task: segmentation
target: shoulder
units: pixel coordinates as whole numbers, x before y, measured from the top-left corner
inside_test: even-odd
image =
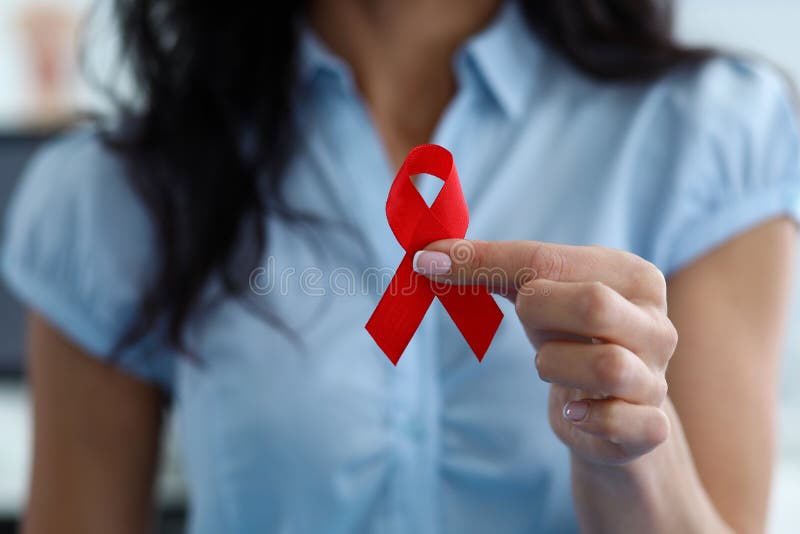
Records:
[[[800,132],[794,93],[787,79],[775,68],[764,62],[733,57],[720,57],[709,61],[700,67],[676,72],[652,88],[652,104],[656,106],[654,129],[662,140],[670,141],[662,150],[669,150],[695,172],[687,177],[696,196],[721,198],[725,193],[757,192],[770,187],[795,187],[800,169]]]
[[[655,156],[698,155],[721,151],[732,157],[764,150],[776,140],[786,154],[797,136],[797,103],[788,79],[767,62],[728,54],[721,54],[696,65],[679,67],[655,80],[641,83],[596,81],[581,73],[556,56],[549,58],[550,100],[544,105],[561,106],[574,124],[588,130],[603,130],[604,138],[618,146],[636,147],[636,152]],[[531,117],[532,127],[538,122]]]
[[[35,309],[91,353],[101,356],[108,355],[138,309],[141,297],[150,279],[155,262],[151,223],[147,211],[130,185],[123,160],[107,147],[98,130],[84,129],[64,136],[49,143],[36,154],[21,177],[8,210],[2,252],[2,274],[7,284],[26,306]]]
[[[8,222],[12,229],[33,225],[50,226],[44,223],[67,219],[74,223],[82,222],[88,219],[109,216],[116,220],[123,217],[139,223],[144,222],[141,206],[126,180],[124,166],[120,158],[106,147],[99,133],[93,129],[84,129],[66,135],[48,143],[35,155],[20,178],[16,194],[13,198]]]
[[[574,144],[597,163],[581,176],[593,180],[618,196],[608,202],[624,208],[625,225],[638,229],[630,234],[633,242],[628,245],[669,274],[741,232],[770,218],[786,214],[800,221],[800,134],[792,88],[779,71],[765,62],[721,54],[695,66],[678,68],[657,80],[639,84],[605,83],[593,81],[567,69],[558,88],[565,88],[570,107],[565,113],[573,119],[572,135],[581,142]]]
[[[774,66],[762,61],[731,56],[721,56],[707,61],[701,66],[689,69],[680,69],[655,84],[650,90],[650,96],[663,104],[665,112],[673,114],[688,126],[698,128],[709,134],[730,134],[742,129],[765,129],[771,121],[780,120],[786,122],[785,126],[791,126],[795,113],[792,92],[788,80]]]
[[[568,97],[572,105],[589,106],[613,122],[626,121],[655,128],[662,127],[697,129],[708,135],[731,126],[748,128],[761,125],[766,120],[780,115],[786,120],[794,115],[793,91],[788,80],[775,67],[764,61],[738,56],[721,54],[696,65],[679,67],[655,80],[641,83],[600,81],[589,78],[557,58],[550,62],[552,73],[557,80],[557,88]]]
[[[27,253],[30,260],[34,260],[36,254],[47,254],[53,247],[89,259],[94,253],[104,257],[122,254],[128,262],[133,259],[131,252],[149,253],[149,247],[142,246],[151,240],[149,220],[144,207],[130,186],[122,159],[106,147],[99,132],[93,129],[84,129],[66,135],[47,144],[35,155],[20,179],[8,213],[6,235],[6,248]],[[131,247],[132,242],[140,245]]]
[[[661,248],[657,263],[663,265],[665,271],[674,271],[744,231],[771,218],[786,215],[800,221],[800,132],[793,93],[788,81],[778,70],[763,62],[732,57],[718,57],[699,67],[676,72],[651,87],[644,102],[652,108],[649,136],[644,142],[651,154],[657,154],[663,170],[657,177],[664,182],[659,190],[671,192],[661,200],[668,203],[654,245]]]

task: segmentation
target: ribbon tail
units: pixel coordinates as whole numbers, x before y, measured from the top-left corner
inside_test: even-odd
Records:
[[[503,317],[503,313],[489,292],[483,286],[449,286],[446,290],[435,293],[438,297],[479,361],[481,361],[487,351]]]
[[[366,329],[393,364],[396,365],[421,322],[434,297],[428,280],[413,271],[411,255],[407,253],[366,325]]]

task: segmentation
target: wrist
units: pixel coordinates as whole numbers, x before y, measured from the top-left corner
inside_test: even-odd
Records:
[[[663,500],[659,499],[653,472],[646,456],[623,465],[605,465],[589,462],[573,453],[571,457],[572,488],[582,532],[633,532],[641,529],[643,520],[652,525],[663,525],[665,513]],[[647,532],[660,532],[661,530],[650,527]],[[684,527],[673,531],[688,532]]]
[[[672,429],[669,439],[657,448],[631,462],[615,465],[593,463],[573,453],[571,458],[573,496],[583,532],[632,532],[645,531],[655,533],[665,532],[732,533],[731,529],[724,522],[714,507],[698,476],[679,422],[670,405],[667,409],[670,414]]]

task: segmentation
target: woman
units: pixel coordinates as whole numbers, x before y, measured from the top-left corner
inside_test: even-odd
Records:
[[[29,340],[35,428],[34,464],[25,532],[141,532],[147,528],[159,436],[167,400],[179,424],[190,498],[190,532],[705,532],[762,532],[765,526],[776,415],[774,395],[800,188],[799,136],[785,85],[761,65],[679,47],[670,38],[663,2],[634,0],[459,2],[453,0],[284,2],[261,12],[243,2],[209,6],[176,0],[117,1],[125,51],[143,92],[142,102],[111,132],[77,132],[45,149],[30,168],[13,206],[4,254],[4,277],[32,310]],[[416,260],[417,271],[444,283],[477,281],[476,272],[490,269],[519,284],[494,284],[505,318],[482,364],[476,361],[456,327],[435,301],[396,368],[382,354],[363,328],[379,297],[373,282],[344,288],[337,273],[392,272],[403,254],[385,220],[384,204],[392,176],[410,148],[432,140],[453,152],[472,218],[469,235],[480,241],[433,242]],[[421,179],[419,186],[430,200],[435,185]]]

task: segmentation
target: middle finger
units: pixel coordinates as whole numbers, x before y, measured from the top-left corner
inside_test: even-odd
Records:
[[[663,376],[650,370],[639,357],[620,345],[610,344],[593,344],[565,341],[550,341],[543,344],[536,356],[536,366],[540,377],[547,382],[578,389],[603,397],[609,396],[622,399],[635,404],[648,404],[659,406],[663,401],[667,392],[667,384]]]
[[[552,331],[585,338],[595,338],[623,346],[640,357],[653,369],[663,370],[674,349],[675,337],[668,319],[656,310],[634,304],[609,287],[599,282],[556,282],[548,280],[534,280],[521,288],[516,300],[516,312],[532,340],[536,339],[540,331]]]

